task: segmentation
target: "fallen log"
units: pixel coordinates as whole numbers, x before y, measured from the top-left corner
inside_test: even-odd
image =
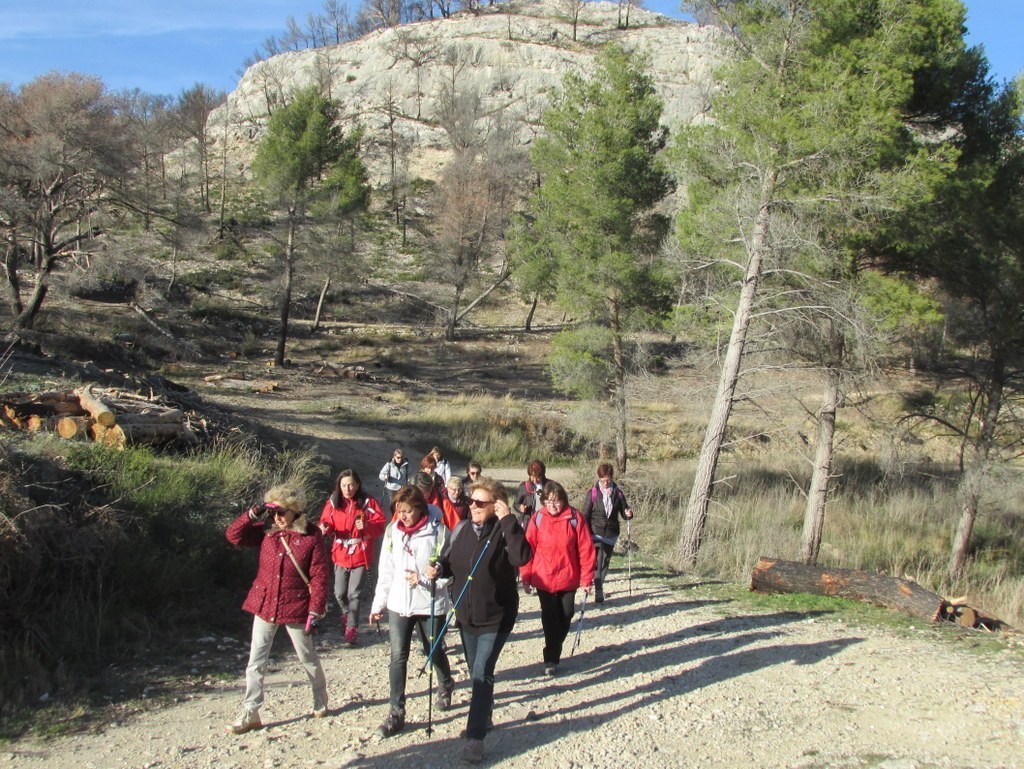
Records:
[[[869,603],[905,613],[929,622],[936,622],[943,614],[946,603],[942,597],[908,580],[856,570],[835,568],[826,569],[797,562],[774,559],[762,556],[754,568],[751,576],[750,589],[755,592],[804,593],[845,598]]]
[[[109,405],[98,397],[93,395],[90,388],[79,388],[75,391],[78,396],[81,407],[91,416],[94,421],[106,427],[112,426],[116,421],[116,415]]]
[[[59,419],[56,426],[57,433],[63,438],[68,440],[85,438],[89,433],[89,428],[93,421],[88,416],[66,416]]]
[[[165,410],[154,410],[139,412],[131,412],[121,413],[117,415],[117,424],[145,425],[146,424],[175,424],[180,425],[184,424],[185,417],[182,411],[177,409],[167,409]]]
[[[119,423],[108,428],[102,438],[103,445],[120,448],[130,445],[141,445],[158,446],[174,442],[179,442],[191,444],[198,442],[196,435],[184,424],[167,424],[157,423],[143,424]]]

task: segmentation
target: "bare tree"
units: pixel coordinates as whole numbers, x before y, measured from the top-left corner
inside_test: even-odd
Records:
[[[572,37],[573,41],[577,41],[577,35],[579,19],[583,9],[589,0],[558,0],[559,7],[568,17],[572,25]]]
[[[193,87],[182,92],[178,99],[175,111],[181,130],[192,143],[192,147],[195,151],[201,179],[200,184],[200,193],[202,202],[207,213],[212,211],[210,195],[211,160],[210,153],[213,140],[208,131],[208,119],[213,110],[225,101],[225,94],[200,83],[196,83]]]

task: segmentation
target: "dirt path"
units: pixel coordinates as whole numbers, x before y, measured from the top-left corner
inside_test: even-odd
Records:
[[[546,769],[620,769],[627,767],[801,767],[913,769],[919,767],[1024,767],[1024,671],[1018,661],[957,651],[927,633],[913,639],[886,629],[847,626],[830,618],[783,612],[758,614],[666,589],[655,573],[635,569],[632,596],[626,594],[626,574],[618,569],[606,604],[587,609],[581,645],[554,680],[542,676],[539,616],[535,597],[524,597],[520,622],[499,663],[494,730],[486,741],[489,766]],[[387,648],[370,628],[363,628],[361,648],[345,648],[333,626],[319,641],[332,696],[332,715],[319,721],[308,717],[312,697],[283,633],[278,639],[263,716],[267,728],[237,738],[222,731],[239,708],[246,639],[200,639],[196,648],[235,649],[232,679],[209,677],[189,699],[107,726],[100,733],[11,746],[0,757],[0,766],[58,769],[185,767],[264,769],[271,767],[447,767],[456,763],[469,695],[456,634],[450,636],[458,681],[453,712],[434,714],[434,735],[426,736],[426,676],[409,680],[409,725],[404,733],[385,741],[374,734],[387,709]]]
[[[657,573],[635,561],[630,596],[623,558],[616,559],[607,603],[587,609],[581,644],[554,680],[542,676],[539,613],[535,597],[524,597],[519,625],[499,662],[494,730],[487,739],[487,766],[544,769],[610,769],[695,767],[799,767],[803,769],[923,769],[927,767],[1024,767],[1024,665],[1017,654],[975,654],[940,639],[938,630],[908,634],[878,627],[852,627],[827,615],[747,611],[729,602],[703,598],[701,588],[671,592]],[[284,634],[278,638],[263,717],[267,727],[239,738],[223,731],[239,710],[247,638],[202,638],[195,641],[196,661],[218,659],[197,677],[193,692],[164,706],[104,726],[98,733],[8,745],[0,753],[0,767],[62,769],[175,768],[264,769],[275,767],[449,767],[456,763],[469,695],[457,634],[448,636],[457,663],[455,706],[450,713],[435,713],[433,736],[426,735],[426,676],[409,680],[408,729],[386,741],[374,733],[387,711],[387,647],[371,628],[362,628],[362,646],[352,649],[342,645],[334,614],[319,642],[333,702],[329,718],[312,720],[310,693]],[[333,463],[351,463],[372,479],[396,437],[341,433],[317,415],[302,416],[298,401],[264,399],[248,406],[267,423],[287,429],[294,444],[313,440]]]

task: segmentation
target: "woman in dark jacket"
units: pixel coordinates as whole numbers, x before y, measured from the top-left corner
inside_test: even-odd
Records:
[[[592,533],[598,557],[594,583],[596,603],[602,603],[604,599],[603,585],[620,531],[620,517],[631,521],[633,514],[620,487],[613,481],[613,467],[607,463],[600,463],[597,468],[598,481],[589,491],[582,509],[582,515],[589,525]]]
[[[254,615],[249,662],[246,669],[246,691],[240,718],[228,727],[229,733],[242,734],[262,726],[259,713],[264,697],[263,679],[274,638],[280,626],[285,626],[299,660],[306,672],[313,691],[313,716],[326,716],[328,703],[326,680],[310,634],[311,626],[325,614],[330,582],[330,563],[320,531],[305,518],[306,498],[304,492],[292,483],[274,486],[265,494],[264,504],[245,511],[229,525],[225,537],[234,545],[260,548],[258,572],[242,608]]]
[[[470,519],[460,524],[452,535],[450,546],[442,555],[436,567],[428,567],[427,573],[431,578],[453,577],[452,594],[458,602],[456,616],[472,681],[472,692],[466,730],[466,740],[461,757],[465,762],[478,763],[484,756],[483,740],[492,723],[494,672],[498,657],[511,632],[518,615],[519,599],[516,584],[516,570],[529,562],[532,552],[517,517],[511,514],[505,489],[499,482],[485,477],[470,486]]]

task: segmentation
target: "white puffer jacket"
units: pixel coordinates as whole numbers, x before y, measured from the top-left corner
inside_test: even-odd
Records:
[[[431,582],[424,573],[430,559],[435,558],[447,545],[450,535],[449,530],[438,520],[431,515],[426,524],[409,535],[399,530],[397,521],[391,522],[386,528],[382,539],[375,593],[370,614],[382,613],[386,608],[403,616],[429,616],[431,612]],[[446,615],[451,605],[448,586],[450,580],[443,578],[436,581],[433,609],[434,615]],[[407,574],[411,570],[418,575],[417,585],[413,586],[408,583]]]

